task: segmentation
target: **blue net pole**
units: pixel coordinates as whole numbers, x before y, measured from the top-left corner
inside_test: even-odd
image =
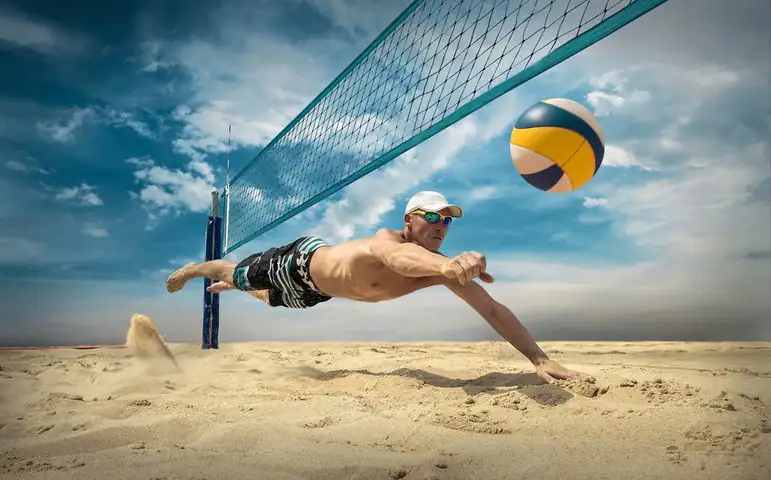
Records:
[[[204,278],[204,301],[202,333],[202,349],[218,349],[219,315],[219,294],[215,294],[205,291],[213,283],[208,278]],[[214,191],[212,194],[213,205],[212,214],[207,217],[207,226],[205,244],[205,260],[208,261],[221,259],[222,247],[222,219],[218,214],[218,192]]]
[[[585,49],[665,2],[660,0],[418,0],[411,4],[328,86],[247,165],[229,184],[225,253],[232,251],[385,164],[504,94]]]

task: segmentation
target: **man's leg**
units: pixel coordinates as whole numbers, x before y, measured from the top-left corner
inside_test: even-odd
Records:
[[[233,273],[236,267],[236,264],[222,260],[214,260],[199,264],[191,263],[184,266],[171,274],[168,278],[166,283],[168,292],[175,292],[182,289],[188,281],[199,277],[208,278],[213,281],[218,281],[225,282],[232,285],[234,283],[233,278]]]
[[[219,281],[221,282],[214,283],[207,288],[207,291],[213,293],[220,293],[224,291],[231,290],[237,290],[237,288],[230,283]],[[264,301],[268,306],[272,306],[269,300],[270,290],[255,290],[245,292],[260,300]]]
[[[229,283],[220,281],[221,282],[212,283],[207,289],[208,292],[213,293],[219,293],[230,290],[238,290],[235,286]]]

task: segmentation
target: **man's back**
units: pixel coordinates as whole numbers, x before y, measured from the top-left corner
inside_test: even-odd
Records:
[[[311,262],[310,271],[311,276],[320,290],[333,297],[342,297],[365,302],[376,302],[397,298],[423,288],[443,283],[446,278],[441,276],[429,277],[409,277],[401,275],[388,267],[376,253],[380,249],[407,243],[400,231],[382,229],[372,236],[354,240],[335,246],[323,247],[316,251]]]

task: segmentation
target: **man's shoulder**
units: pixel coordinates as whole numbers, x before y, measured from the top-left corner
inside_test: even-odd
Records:
[[[379,230],[369,238],[373,240],[380,241],[388,241],[400,243],[404,243],[405,241],[400,231],[383,228]]]

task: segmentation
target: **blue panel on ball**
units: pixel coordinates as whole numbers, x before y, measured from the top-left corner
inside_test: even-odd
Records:
[[[543,191],[547,191],[553,187],[554,187],[564,174],[563,170],[558,165],[554,164],[547,169],[531,174],[522,174],[521,176],[531,185]]]
[[[520,116],[515,125],[516,129],[524,129],[542,127],[554,127],[567,129],[577,133],[587,140],[594,152],[595,162],[595,174],[601,165],[604,154],[604,147],[602,142],[592,127],[579,117],[566,110],[544,102],[540,102],[527,110]]]

